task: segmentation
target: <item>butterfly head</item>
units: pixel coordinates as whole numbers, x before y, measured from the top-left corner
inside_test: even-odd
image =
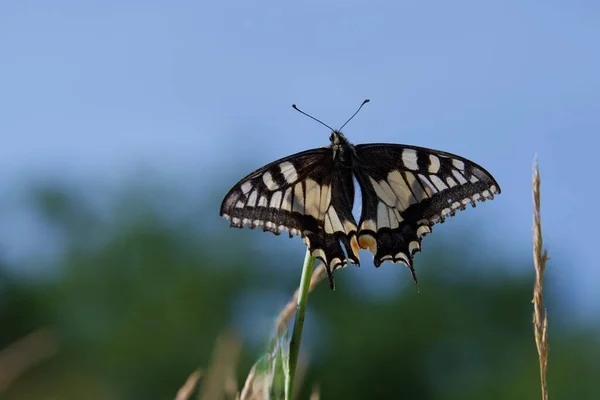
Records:
[[[347,142],[347,140],[343,134],[343,133],[337,130],[333,130],[331,134],[329,139],[331,142],[332,147],[338,147],[340,146],[342,142]]]
[[[347,154],[347,149],[352,148],[349,142],[341,131],[337,130],[333,130],[329,138],[331,142],[331,147],[333,151],[333,157],[334,159],[339,156],[340,158],[344,158],[344,155]]]

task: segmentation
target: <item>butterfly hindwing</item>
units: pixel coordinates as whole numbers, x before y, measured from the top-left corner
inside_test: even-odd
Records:
[[[354,167],[357,180],[362,193],[362,211],[359,225],[358,240],[360,247],[367,248],[373,253],[375,266],[379,266],[385,260],[404,263],[410,268],[414,277],[413,255],[421,250],[421,238],[431,232],[432,225],[445,219],[470,204],[474,206],[476,201],[485,201],[500,193],[500,187],[494,179],[485,169],[466,159],[449,153],[413,146],[389,144],[365,144],[355,146],[358,162]]]
[[[291,236],[298,233],[307,244],[312,255],[324,262],[329,274],[331,287],[333,287],[332,273],[337,268],[345,266],[348,261],[340,243],[344,245],[350,262],[358,264],[358,244],[356,238],[356,223],[351,213],[354,196],[354,190],[351,169],[337,168],[331,148],[320,148],[299,153],[273,162],[251,173],[236,184],[225,197],[221,206],[221,215],[230,220],[231,226],[241,228],[246,225],[252,228],[262,227],[263,231],[269,231],[279,235],[283,230],[287,230]]]

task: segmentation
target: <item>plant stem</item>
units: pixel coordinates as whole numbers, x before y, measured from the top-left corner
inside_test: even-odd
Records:
[[[303,266],[299,289],[293,332],[290,343],[289,360],[289,372],[286,378],[286,400],[290,399],[292,395],[298,358],[302,335],[308,296],[310,289],[310,283],[314,268],[314,264],[315,258],[310,255],[310,251],[307,249]]]

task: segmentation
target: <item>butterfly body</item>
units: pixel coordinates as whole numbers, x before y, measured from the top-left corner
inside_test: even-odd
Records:
[[[374,266],[378,267],[385,261],[406,264],[416,280],[413,264],[413,255],[421,250],[421,239],[431,231],[434,224],[476,202],[491,199],[500,192],[500,187],[492,176],[480,166],[462,157],[441,151],[399,144],[366,144],[352,145],[340,131],[333,130],[330,137],[331,146],[301,152],[273,162],[251,173],[236,184],[225,197],[221,206],[220,214],[229,220],[232,227],[262,228],[278,235],[286,229],[291,237],[296,234],[303,238],[313,256],[321,260],[327,269],[331,288],[334,289],[333,272],[349,263],[359,265],[359,249],[369,249],[373,255]],[[357,224],[352,213],[355,195],[354,178],[358,184],[362,199],[361,216]]]

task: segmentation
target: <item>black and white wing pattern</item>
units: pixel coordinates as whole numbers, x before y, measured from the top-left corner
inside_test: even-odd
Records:
[[[352,214],[354,195],[353,177],[351,168],[341,168],[338,160],[334,159],[332,147],[304,151],[273,162],[251,173],[235,185],[224,198],[221,206],[220,215],[230,220],[231,227],[241,228],[245,226],[252,228],[262,227],[263,231],[269,231],[277,235],[287,230],[291,238],[295,233],[303,238],[313,256],[324,262],[330,278],[330,284],[333,288],[333,270],[346,265],[348,261],[359,264],[356,222]],[[345,254],[342,249],[340,242],[345,246]]]
[[[364,144],[355,146],[357,161],[354,166],[354,171],[362,193],[362,210],[358,233],[358,241],[361,248],[368,248],[373,254],[375,266],[380,266],[382,262],[387,260],[407,265],[416,280],[413,264],[413,255],[420,251],[422,237],[432,231],[432,226],[438,222],[444,222],[445,218],[454,215],[456,211],[465,209],[468,204],[475,206],[477,201],[485,201],[500,193],[500,187],[493,177],[482,167],[460,156],[440,151],[413,146],[393,144]]]
[[[434,224],[477,202],[491,199],[500,192],[500,187],[493,177],[482,167],[462,157],[449,153],[413,146],[393,144],[370,144],[352,145],[340,131],[333,131],[330,138],[331,143],[329,147],[304,151],[271,163],[251,173],[235,185],[224,198],[220,214],[229,220],[232,227],[261,228],[279,235],[284,230],[302,237],[313,256],[323,261],[327,270],[331,288],[334,289],[333,272],[338,268],[346,266],[348,262],[359,265],[359,248],[370,249],[377,267],[385,260],[408,265],[416,282],[413,260],[414,254],[420,251],[422,238],[431,231]],[[354,199],[354,177],[358,182],[362,196],[362,211],[358,226],[352,214]]]

